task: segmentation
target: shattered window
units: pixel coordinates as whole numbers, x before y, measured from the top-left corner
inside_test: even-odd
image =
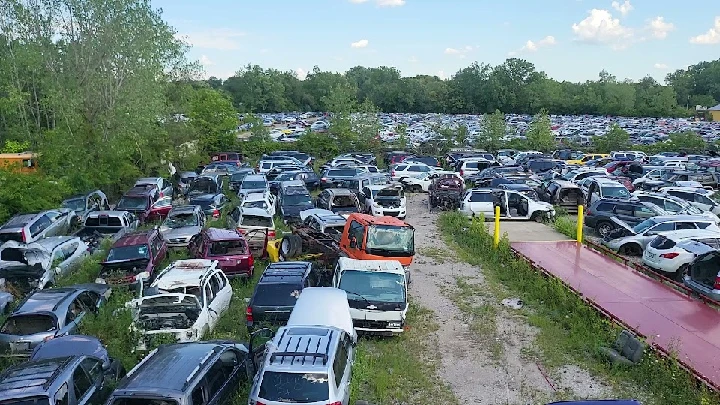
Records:
[[[270,401],[297,403],[310,403],[323,401],[327,401],[329,397],[328,375],[319,373],[290,373],[266,371],[263,375],[261,386],[258,394],[260,398]]]

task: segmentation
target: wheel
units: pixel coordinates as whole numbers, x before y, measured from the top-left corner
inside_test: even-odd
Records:
[[[544,222],[545,216],[545,214],[540,212],[541,213],[535,213],[532,218],[535,222],[540,223]]]
[[[280,261],[284,261],[291,258],[295,257],[295,244],[294,246],[292,235],[288,235],[283,238],[280,245],[279,254]]]
[[[422,187],[418,185],[411,185],[409,191],[412,193],[421,193],[422,191]]]
[[[643,253],[641,247],[636,244],[632,243],[630,243],[620,247],[619,252],[621,254],[632,256],[639,256]]]
[[[683,264],[685,265],[680,266],[674,274],[670,275],[670,278],[678,282],[682,282],[684,277],[688,272],[689,270],[689,265],[687,264]]]
[[[613,226],[610,222],[604,221],[602,221],[596,225],[596,230],[598,234],[602,237],[604,237],[615,228]]]

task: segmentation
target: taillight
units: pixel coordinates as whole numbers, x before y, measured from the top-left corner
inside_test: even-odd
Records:
[[[251,255],[249,255],[248,259],[249,267],[252,268],[254,264],[254,257]]]
[[[678,254],[680,253],[673,252],[672,253],[668,253],[660,254],[660,257],[667,259],[673,259],[680,255]]]
[[[213,218],[218,218],[220,217],[220,213],[218,209],[215,209],[212,214]]]
[[[713,289],[716,290],[720,290],[720,276],[716,277]]]
[[[394,177],[396,176],[396,172],[394,170],[391,172],[391,176]]]
[[[247,232],[243,229],[239,228],[235,229],[237,230],[237,232],[243,235]]]
[[[338,402],[334,402],[327,405],[341,405],[343,404],[339,401],[336,401]]]
[[[27,238],[24,228],[21,232],[22,240],[23,243],[27,243]]]
[[[248,306],[246,310],[246,318],[247,322],[253,322],[253,317],[252,308]]]
[[[270,230],[269,232],[268,230],[267,236],[268,234],[268,238],[275,238],[276,236],[276,232],[274,230]]]

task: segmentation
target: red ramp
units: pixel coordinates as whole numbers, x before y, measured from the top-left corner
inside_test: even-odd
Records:
[[[665,285],[606,256],[574,241],[559,241],[555,242],[511,242],[513,250],[524,257],[540,270],[560,279],[593,306],[646,339],[650,344],[667,354],[675,352],[679,361],[701,379],[716,389],[720,389],[720,313],[704,303]]]

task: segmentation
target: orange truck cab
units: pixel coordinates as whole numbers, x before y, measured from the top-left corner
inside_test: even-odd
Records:
[[[5,154],[0,154],[0,168],[11,171],[24,173],[28,173],[37,171],[36,160],[36,155],[33,153],[9,153]]]
[[[414,227],[394,217],[376,217],[366,214],[352,213],[348,218],[340,242],[340,249],[352,259],[367,260],[398,260],[404,267],[408,267],[411,263],[415,252],[414,247]]]

